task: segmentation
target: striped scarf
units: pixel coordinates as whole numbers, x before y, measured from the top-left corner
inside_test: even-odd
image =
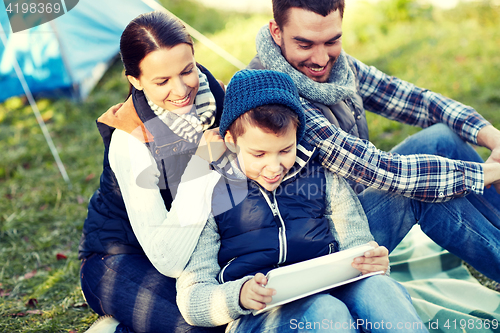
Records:
[[[265,25],[258,33],[256,39],[256,47],[259,58],[263,66],[267,69],[283,72],[289,74],[297,87],[300,96],[312,101],[321,103],[325,105],[332,106],[349,97],[352,97],[356,92],[356,85],[355,76],[348,63],[347,56],[343,50],[333,66],[328,82],[322,83],[316,82],[311,79],[290,65],[288,61],[282,55],[280,47],[274,41],[269,30],[269,25]]]
[[[149,105],[154,113],[177,135],[192,143],[198,143],[201,133],[212,126],[215,120],[216,103],[213,95],[210,90],[208,81],[205,74],[203,74],[198,68],[199,82],[199,89],[195,99],[195,103],[189,113],[183,114],[177,114],[162,108],[154,103],[145,95]]]

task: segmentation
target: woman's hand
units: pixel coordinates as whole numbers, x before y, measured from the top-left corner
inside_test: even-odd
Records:
[[[252,279],[245,282],[241,289],[240,294],[240,305],[244,308],[250,310],[260,310],[266,307],[266,303],[272,302],[272,296],[276,294],[276,291],[273,289],[268,289],[264,287],[267,283],[266,277],[261,273],[257,273]]]
[[[373,250],[367,251],[363,257],[358,257],[353,260],[352,266],[357,269],[363,274],[367,274],[373,272],[380,271],[384,271],[384,274],[387,270],[389,265],[389,254],[388,250],[384,246],[380,246],[375,242],[371,240],[370,244],[375,247]]]
[[[217,160],[222,156],[226,149],[226,146],[219,132],[219,128],[214,129],[209,129],[204,132],[197,150],[196,154],[210,163]]]

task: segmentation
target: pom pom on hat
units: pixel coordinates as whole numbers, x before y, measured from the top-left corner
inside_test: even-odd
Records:
[[[224,137],[229,127],[239,116],[256,107],[271,104],[279,104],[287,106],[298,115],[299,123],[297,130],[297,142],[300,142],[304,134],[305,128],[305,117],[303,108],[300,101],[297,89],[289,75],[281,72],[266,70],[242,70],[235,73],[227,87],[224,102],[224,106],[219,128],[221,136]]]

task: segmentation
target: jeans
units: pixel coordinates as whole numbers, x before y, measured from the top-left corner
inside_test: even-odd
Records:
[[[193,327],[185,322],[176,305],[176,294],[175,279],[164,276],[155,269],[145,255],[135,254],[101,255],[95,254],[82,261],[81,272],[81,286],[88,305],[99,315],[111,314],[121,323],[115,332],[174,332],[209,333],[224,332],[224,327],[211,328]]]
[[[464,197],[456,198],[444,203],[426,203],[394,194],[371,189],[366,189],[358,195],[369,221],[371,232],[378,243],[387,247],[391,251],[396,247],[416,222],[420,224],[422,231],[439,245],[473,266],[477,270],[495,281],[500,281],[500,196],[493,187],[485,190],[484,195],[472,193]],[[404,155],[413,154],[432,154],[450,158],[478,162],[484,162],[470,145],[464,142],[445,125],[439,124],[425,129],[410,137],[391,151]]]
[[[258,332],[262,333],[301,332],[428,332],[412,305],[410,297],[405,288],[395,281],[387,276],[380,275],[370,277],[326,292],[310,296],[275,308],[255,316],[251,314],[239,318],[228,325],[228,332]]]

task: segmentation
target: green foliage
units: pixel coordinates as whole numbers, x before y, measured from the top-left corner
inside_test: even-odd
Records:
[[[237,16],[233,16],[227,21],[225,30],[217,34],[210,36],[211,40],[234,56],[245,64],[248,64],[256,54],[255,45],[255,38],[261,27],[269,22],[270,17],[263,15],[256,15],[248,18],[245,18]],[[196,60],[205,66],[219,79],[227,84],[233,75],[238,69],[204,45],[196,43]]]
[[[170,11],[176,15],[185,22],[201,32],[219,46],[241,61],[246,64],[251,60],[256,53],[255,48],[255,37],[259,29],[271,19],[271,16],[261,15],[251,15],[240,13],[224,11],[219,11],[202,7],[190,1],[172,0],[161,0],[162,4]],[[205,66],[219,79],[227,84],[232,76],[238,69],[208,47],[195,40],[195,55],[198,62]],[[198,9],[193,10],[194,6]]]
[[[205,34],[212,34],[224,29],[228,16],[223,12],[201,6],[193,0],[160,0],[160,3],[169,11],[197,30],[202,32]]]
[[[388,16],[378,11],[378,5],[365,5],[347,9],[344,22],[344,49],[364,62],[394,76],[460,101],[475,108],[496,127],[500,128],[500,115],[498,114],[500,78],[497,74],[500,63],[498,48],[500,44],[500,32],[494,25],[500,18],[500,7],[494,5],[489,1],[462,4],[451,10],[432,9],[429,14],[423,14],[408,20],[399,18],[391,20]],[[381,149],[388,150],[409,135],[415,133],[418,129],[391,121],[373,114],[368,114],[371,140]],[[409,8],[420,13],[427,13],[429,7],[417,8],[414,1]],[[478,149],[485,159],[489,153],[484,149]]]
[[[60,175],[30,107],[23,98],[13,97],[0,105],[0,147],[3,155],[0,161],[0,276],[0,332],[53,332],[84,331],[97,317],[89,308],[80,307],[84,301],[79,287],[79,262],[77,258],[77,249],[89,198],[98,186],[101,169],[103,149],[101,140],[95,125],[95,119],[109,107],[124,100],[129,89],[120,63],[116,62],[83,104],[63,99],[55,100],[43,99],[38,101],[38,106],[46,122],[72,182],[72,189],[68,188]],[[347,8],[344,23],[344,49],[359,59],[388,73],[472,105],[496,126],[500,128],[500,86],[498,45],[500,45],[500,33],[496,25],[500,18],[500,8],[486,2],[461,5],[455,9],[448,11],[416,6],[414,1],[387,1],[377,6],[366,4]],[[272,17],[263,15],[252,16],[205,9],[189,1],[163,0],[168,9],[199,30],[243,62],[248,63],[255,53],[255,34]],[[369,118],[372,140],[379,148],[387,150],[418,129],[404,125],[370,114]],[[208,68],[227,84],[236,69],[204,46],[196,44],[196,59]],[[37,299],[38,303],[36,309],[30,307],[29,299]],[[28,314],[28,310],[41,310],[42,314]],[[68,258],[59,260],[57,254],[64,254]]]

